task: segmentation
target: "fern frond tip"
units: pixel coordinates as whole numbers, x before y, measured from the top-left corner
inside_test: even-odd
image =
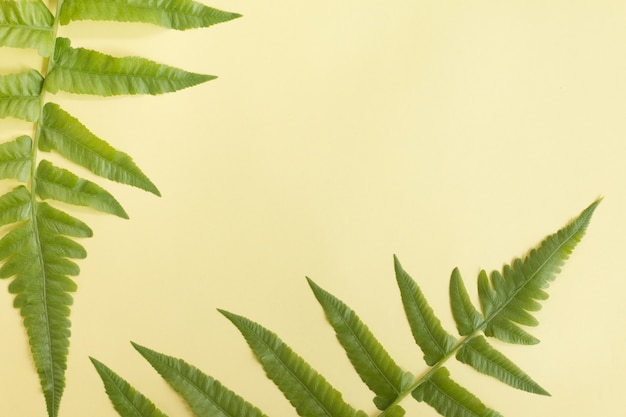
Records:
[[[595,210],[602,201],[603,201],[604,197],[605,196],[600,196],[584,210],[583,213],[588,213],[586,214],[590,217],[593,214]]]
[[[493,271],[489,276],[483,269],[478,276],[478,289],[480,302],[485,319],[484,331],[487,336],[493,336],[507,342],[522,344],[535,344],[540,342],[517,325],[535,326],[537,321],[530,312],[537,312],[541,307],[540,301],[548,299],[547,289],[584,235],[591,218],[601,199],[597,199],[578,215],[555,233],[548,236],[522,259],[515,259],[511,265],[505,265],[501,272]]]

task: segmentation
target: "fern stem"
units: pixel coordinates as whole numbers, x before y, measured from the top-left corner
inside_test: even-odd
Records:
[[[59,19],[60,13],[64,0],[57,0],[52,29],[53,39],[53,46],[49,57],[44,60],[42,71],[43,82],[39,97],[39,115],[38,119],[34,124],[34,128],[32,152],[30,185],[33,207],[35,206],[36,184],[36,180],[35,175],[37,167],[38,144],[41,132],[41,122],[43,115],[43,109],[46,103],[46,98],[47,92],[46,85],[47,75],[54,65],[54,58],[56,50],[56,42],[59,25]]]
[[[38,248],[42,248],[41,237],[39,231],[37,216],[37,186],[36,179],[38,151],[39,141],[41,133],[41,123],[43,116],[43,110],[46,103],[46,77],[50,70],[54,65],[54,59],[59,22],[60,11],[63,4],[63,0],[57,0],[52,29],[53,37],[53,44],[50,56],[43,61],[42,74],[43,79],[42,86],[39,96],[39,116],[33,127],[33,133],[31,155],[31,172],[28,186],[31,198],[30,210],[31,212],[30,216],[32,224],[32,231]],[[57,399],[62,391],[63,387],[57,388],[54,373],[53,365],[51,363],[49,368],[45,372],[51,376],[45,381],[40,381],[50,385],[45,396],[48,410],[48,416],[55,417],[58,415]],[[46,323],[50,316],[47,299],[48,293],[46,278],[44,276],[41,283],[44,300],[43,306]],[[49,322],[46,328],[46,335],[48,354],[51,358],[55,357],[51,332]],[[40,269],[45,272],[45,268],[43,256],[39,256]]]
[[[472,339],[480,334],[482,325],[469,335],[462,338],[453,346],[451,350],[444,355],[438,362],[425,372],[422,376],[418,378],[398,395],[395,401],[379,414],[376,417],[383,417],[387,416],[388,411],[392,410],[394,406],[399,405],[408,396],[420,386],[427,381],[452,357]]]

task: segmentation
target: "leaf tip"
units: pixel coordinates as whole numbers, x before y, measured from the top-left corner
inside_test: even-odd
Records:
[[[225,310],[217,308],[218,312],[224,316],[227,319],[241,331],[242,331],[242,326],[249,320],[244,317]]]
[[[225,317],[230,319],[230,317],[234,316],[234,314],[229,312],[226,310],[219,308],[217,308],[217,311]]]
[[[309,286],[313,291],[315,293],[316,293],[321,289],[312,279],[307,276],[307,277],[304,278],[306,279]]]
[[[91,356],[88,356],[89,359],[96,368],[97,369],[103,365],[102,362],[98,361],[98,360]]]
[[[397,275],[400,271],[403,271],[403,269],[398,257],[394,253],[393,257],[394,263],[394,269]]]
[[[586,208],[585,208],[577,218],[572,221],[575,222],[583,222],[582,228],[585,229],[595,211],[598,206],[603,200],[604,196],[600,196]]]
[[[135,342],[131,341],[130,343],[137,352],[147,360],[150,361],[148,357],[156,353],[152,350]]]
[[[600,203],[603,201],[604,197],[605,196],[598,196],[583,212],[583,213],[589,216],[593,213]]]

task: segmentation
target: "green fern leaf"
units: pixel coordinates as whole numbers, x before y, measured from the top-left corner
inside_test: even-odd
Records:
[[[196,85],[216,78],[215,76],[193,73],[165,65],[140,57],[128,57],[118,58],[95,51],[82,48],[72,48],[68,39],[58,38],[56,43],[54,63],[46,78],[45,87],[50,92],[55,93],[60,90],[80,94],[88,94],[104,96],[141,94],[150,94],[154,95],[175,91]]]
[[[9,192],[1,196],[0,197],[0,226],[26,220],[29,218],[30,213],[31,195],[25,186],[18,186]]]
[[[32,154],[31,150],[32,142],[31,138],[27,136],[20,136],[14,141],[0,144],[0,178],[4,179],[9,178],[13,178],[26,183],[30,177],[32,161]]]
[[[511,386],[529,392],[544,395],[550,395],[547,391],[540,386],[525,373],[521,369],[502,354],[491,346],[482,335],[469,340],[459,351],[456,356],[458,360],[471,366],[478,371],[494,377]]]
[[[106,392],[116,411],[123,417],[168,417],[164,413],[157,409],[155,405],[142,394],[135,389],[126,381],[102,363],[91,357],[90,359],[101,378],[104,384]]]
[[[394,265],[397,281],[401,294],[403,306],[415,340],[422,350],[424,354],[424,358],[427,364],[431,366],[435,364],[451,351],[457,340],[444,330],[439,320],[434,314],[417,284],[402,267],[398,259],[394,255]]]
[[[208,376],[193,366],[180,359],[165,355],[133,343],[135,348],[187,403],[195,415],[199,417],[266,417],[261,411],[225,387],[218,381]]]
[[[55,150],[65,157],[74,162],[105,178],[125,184],[129,184],[150,192],[156,195],[160,195],[158,189],[136,165],[128,155],[120,151],[116,150],[107,143],[94,135],[76,119],[60,108],[57,104],[47,103],[44,107],[41,125],[41,132],[39,144],[39,149],[43,151]]]
[[[465,287],[458,268],[455,268],[452,273],[450,283],[449,289],[452,313],[456,323],[459,334],[463,336],[467,336],[476,330],[483,322],[483,317],[476,309],[471,302],[469,296]]]
[[[4,75],[0,76],[0,118],[12,117],[25,120],[30,122],[34,122],[38,120],[40,111],[39,107],[40,95],[43,83],[43,77],[35,69],[20,73]]]
[[[400,406],[396,404],[384,410],[384,413],[380,414],[380,416],[389,417],[403,417],[405,414],[405,410]]]
[[[50,56],[54,42],[54,33],[52,28],[54,20],[54,16],[41,0],[0,0],[0,46],[4,46],[20,48],[30,48],[37,49],[40,55],[45,57]]]
[[[104,178],[143,189],[160,196],[157,188],[128,156],[97,137],[75,118],[47,99],[47,93],[64,92],[105,96],[132,94],[160,94],[176,91],[212,80],[214,76],[194,73],[134,56],[119,58],[83,48],[72,48],[69,39],[57,37],[59,25],[73,20],[96,19],[145,22],[178,29],[206,26],[233,19],[240,15],[213,9],[193,0],[83,0],[62,0],[50,2],[57,7],[54,15],[43,0],[0,0],[0,47],[35,48],[45,59],[40,63],[41,73],[33,69],[0,76],[0,118],[12,117],[34,123],[32,137],[25,136],[0,144],[0,179],[11,179],[25,183],[0,196],[0,225],[6,225],[0,237],[0,278],[15,277],[9,285],[9,291],[15,295],[15,306],[20,309],[28,336],[33,358],[44,394],[49,417],[57,417],[60,401],[65,385],[65,372],[70,333],[69,308],[76,285],[69,277],[79,274],[79,266],[72,260],[86,257],[85,249],[73,238],[92,236],[92,230],[81,221],[43,201],[48,200],[88,207],[124,218],[129,217],[116,199],[100,186],[40,158],[41,152],[54,152]],[[28,63],[15,63],[19,69]]]
[[[148,23],[172,29],[183,30],[194,28],[206,27],[240,17],[241,15],[212,8],[198,2],[190,0],[65,0],[61,11],[60,20],[61,24],[66,25],[72,20],[104,20],[124,22],[137,22]]]
[[[478,285],[480,301],[485,319],[484,326],[485,334],[509,342],[524,344],[531,344],[539,342],[516,324],[535,326],[538,322],[529,312],[540,310],[541,306],[539,302],[548,298],[548,294],[544,291],[560,270],[562,265],[584,234],[593,213],[601,200],[597,200],[588,207],[575,219],[556,233],[545,238],[538,248],[531,250],[524,260],[518,259],[514,260],[512,266],[505,265],[502,273],[494,271],[489,278],[483,270],[479,276]]]
[[[258,360],[262,365],[269,379],[273,381],[302,417],[366,417],[365,412],[356,410],[342,400],[342,394],[334,388],[317,372],[288,346],[273,333],[256,323],[243,317],[225,311],[218,310],[235,325],[242,334]]]
[[[503,417],[499,413],[486,407],[480,400],[468,391],[450,379],[448,370],[442,367],[432,374],[417,388],[412,393],[413,397],[419,401],[425,402],[434,408],[441,414],[446,417]]]
[[[47,233],[63,235],[73,237],[86,238],[94,236],[92,230],[82,221],[62,211],[55,208],[44,202],[39,202],[37,206],[37,224],[42,233]]]
[[[34,208],[26,202],[26,191],[24,187],[19,187],[10,193],[17,202],[14,206],[18,214],[14,218],[22,220],[24,216],[24,206],[27,205],[29,214],[36,213],[34,217],[21,222],[0,240],[0,259],[5,261],[0,270],[0,278],[14,278],[9,285],[9,292],[15,295],[14,306],[20,310],[28,336],[32,354],[45,396],[49,416],[56,416],[65,384],[64,374],[66,368],[70,334],[69,307],[73,302],[70,293],[76,291],[76,284],[69,277],[79,274],[79,267],[70,259],[83,259],[86,255],[84,248],[79,244],[70,240],[67,236],[88,236],[91,232],[89,228],[67,215],[60,215],[59,211],[42,202]],[[7,194],[1,199],[6,202]]]
[[[93,182],[80,178],[69,171],[61,168],[56,167],[46,160],[42,160],[38,166],[36,176],[37,185],[36,190],[39,197],[43,199],[52,199],[75,205],[86,206],[127,219],[128,215],[114,197],[105,190]]]
[[[353,366],[363,381],[376,395],[374,402],[379,409],[384,410],[394,402],[402,391],[402,381],[404,373],[356,314],[356,313],[341,301],[321,288],[311,280],[307,278],[308,282],[334,330],[339,341],[345,350]]]

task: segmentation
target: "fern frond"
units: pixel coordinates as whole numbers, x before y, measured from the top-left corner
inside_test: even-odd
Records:
[[[0,0],[0,47],[35,48],[43,58],[40,72],[34,69],[0,76],[0,118],[12,117],[33,123],[33,134],[0,144],[0,179],[12,179],[25,183],[0,196],[0,225],[7,225],[0,238],[0,261],[4,260],[0,273],[3,278],[15,277],[8,288],[15,296],[15,306],[21,310],[36,368],[45,397],[49,417],[58,417],[58,407],[65,383],[64,377],[70,334],[69,308],[76,285],[69,277],[77,275],[80,269],[73,260],[86,257],[85,250],[74,238],[92,236],[92,230],[80,220],[49,205],[58,202],[87,207],[124,218],[129,217],[117,199],[99,185],[45,159],[45,152],[54,152],[105,179],[133,186],[160,196],[158,189],[125,152],[116,149],[95,135],[77,119],[49,100],[49,94],[61,91],[102,96],[169,93],[203,83],[217,77],[187,71],[135,56],[119,58],[85,48],[72,48],[70,39],[58,37],[58,26],[74,20],[93,19],[144,22],[182,30],[194,27],[204,27],[236,18],[238,14],[220,11],[191,0],[63,0],[55,1],[56,9],[54,15],[42,0]]]
[[[416,282],[404,270],[395,256],[394,268],[406,315],[417,343],[423,351],[429,368],[418,379],[408,372],[403,372],[352,309],[308,278],[308,282],[353,366],[361,378],[376,395],[374,402],[381,411],[378,417],[401,417],[405,414],[400,402],[409,396],[432,407],[444,417],[502,417],[500,413],[490,408],[467,389],[455,382],[445,364],[453,357],[482,373],[493,377],[513,387],[536,394],[549,395],[545,390],[509,359],[489,344],[482,332],[490,327],[497,313],[485,317],[472,304],[458,269],[453,270],[450,283],[450,293],[453,315],[461,337],[457,340],[443,329]],[[365,412],[356,410],[344,402],[341,394],[276,335],[258,324],[244,317],[220,310],[240,331],[270,379],[275,383],[299,414],[308,417],[365,417]],[[539,248],[530,252],[532,270],[553,278],[556,270],[582,236],[599,201],[586,208],[581,215],[555,234],[547,238]],[[183,396],[185,390],[196,391],[201,387],[215,384],[214,380],[179,359],[168,357],[135,345],[164,378]],[[523,306],[525,314],[538,309],[538,301],[547,297],[545,292],[535,292],[531,302],[526,302],[516,294],[498,294],[497,289],[515,287],[506,278],[512,274],[506,271],[490,282],[479,278],[479,291],[485,291],[485,295],[496,301],[508,297],[509,303],[501,303],[502,311],[513,306]],[[221,385],[216,385],[216,395],[228,398],[233,394]],[[513,326],[510,331],[523,330],[509,321],[502,322]],[[249,417],[243,411],[227,417]],[[507,315],[521,320],[524,315]],[[480,289],[480,287],[493,283],[493,287]],[[536,259],[542,259],[543,263],[537,266]],[[121,417],[132,417],[129,413]],[[524,323],[531,322],[524,317]]]
[[[515,259],[511,266],[506,265],[501,273],[494,271],[489,278],[483,270],[479,277],[479,296],[484,318],[483,328],[486,335],[495,337],[508,342],[527,344],[539,342],[516,324],[535,326],[538,322],[531,313],[542,308],[539,302],[547,299],[548,295],[545,291],[584,234],[593,213],[601,200],[597,200],[588,207],[575,219],[556,233],[547,237],[537,248],[532,250],[524,259]]]
[[[129,155],[115,149],[106,142],[92,134],[88,129],[75,118],[53,103],[48,103],[44,106],[42,120],[40,126],[41,132],[39,144],[39,149],[46,152],[53,150],[74,162],[105,178],[121,183],[131,185],[160,196],[158,189],[137,166]]]
[[[73,20],[103,20],[125,22],[138,22],[147,23],[178,30],[182,30],[205,27],[235,19],[242,16],[236,13],[222,11],[191,0],[65,0],[61,13],[60,23],[64,25]]]
[[[185,401],[196,416],[201,417],[267,417],[264,413],[224,386],[218,381],[203,373],[195,367],[180,359],[165,355],[132,342],[135,348]]]
[[[401,293],[402,303],[415,341],[422,350],[424,354],[424,359],[428,365],[434,365],[451,351],[456,342],[455,338],[444,330],[439,319],[434,314],[433,310],[428,304],[420,288],[416,283],[402,267],[397,257],[394,256],[394,267],[396,275],[396,279]]]
[[[148,94],[154,95],[172,92],[203,83],[216,78],[215,76],[193,73],[159,63],[140,57],[126,57],[118,58],[95,51],[82,48],[72,48],[68,39],[58,38],[56,42],[54,64],[48,73],[44,84],[47,91],[55,93],[60,90],[72,93],[106,96],[123,95]]]
[[[27,48],[37,49],[40,55],[46,57],[51,54],[54,41],[54,32],[52,28],[54,20],[54,16],[41,0],[0,0],[0,46],[6,46],[18,48]]]
[[[334,388],[316,371],[279,338],[269,330],[250,320],[226,311],[218,310],[232,322],[242,334],[256,357],[263,367],[268,378],[272,380],[294,407],[301,417],[366,417],[365,412],[355,410],[342,399],[341,393]]]
[[[52,199],[70,204],[90,207],[96,210],[115,215],[122,218],[128,218],[128,215],[116,199],[108,192],[98,185],[90,181],[80,178],[66,169],[60,168],[55,166],[47,160],[42,160],[37,168],[36,179],[37,188],[36,189],[38,196],[43,199]]]
[[[311,279],[307,278],[309,284],[315,296],[323,308],[327,318],[334,329],[337,337],[347,354],[353,366],[363,381],[376,395],[374,402],[378,409],[384,410],[395,401],[403,390],[402,384],[404,373],[356,314],[356,313],[341,301],[314,283]]]
[[[25,72],[5,75],[0,75],[0,118],[12,117],[32,122],[37,121],[39,116],[39,96],[41,92],[43,83],[43,78],[40,73],[33,69]]]
[[[106,392],[115,409],[121,416],[138,417],[168,417],[161,411],[146,397],[131,386],[131,385],[105,365],[94,358],[90,359],[101,378],[104,384]]]

